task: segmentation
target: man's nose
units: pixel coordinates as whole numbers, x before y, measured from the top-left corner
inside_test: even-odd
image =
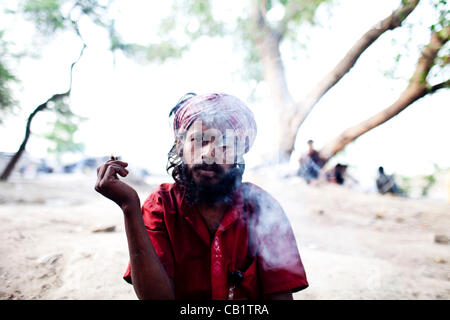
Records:
[[[202,152],[201,154],[202,162],[209,164],[216,162],[215,155],[216,155],[214,143],[208,141],[203,147],[202,145]]]

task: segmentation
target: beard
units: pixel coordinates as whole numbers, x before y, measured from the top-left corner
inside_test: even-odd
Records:
[[[242,181],[243,168],[235,164],[234,166],[225,172],[223,168],[215,163],[210,165],[206,164],[198,164],[194,165],[190,168],[182,162],[180,171],[182,186],[185,190],[185,197],[188,203],[192,205],[197,205],[201,203],[212,205],[219,203],[225,203],[230,204],[232,201],[234,192],[240,185]],[[197,181],[193,177],[193,171],[200,170],[210,170],[216,172],[221,178],[218,182],[213,184]]]

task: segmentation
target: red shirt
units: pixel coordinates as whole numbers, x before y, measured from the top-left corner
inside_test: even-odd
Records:
[[[211,240],[207,226],[196,207],[183,200],[184,194],[177,183],[164,183],[145,200],[142,209],[144,223],[155,250],[168,275],[174,282],[176,299],[260,299],[266,294],[287,291],[294,292],[309,287],[290,223],[278,202],[265,191],[250,183],[245,183],[234,193],[230,207],[226,212],[213,238]],[[243,281],[236,285],[231,284],[229,274],[238,269],[243,276]],[[127,282],[131,283],[130,264],[123,277]]]

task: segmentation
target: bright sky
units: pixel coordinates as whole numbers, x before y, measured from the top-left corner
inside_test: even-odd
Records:
[[[214,91],[230,93],[246,101],[254,112],[258,126],[258,137],[246,160],[248,167],[260,164],[275,146],[277,128],[275,111],[271,105],[265,85],[261,84],[257,90],[260,99],[254,103],[249,100],[250,87],[240,79],[239,71],[242,67],[240,54],[231,38],[203,39],[195,43],[190,51],[179,60],[169,60],[164,64],[141,65],[117,53],[115,66],[112,55],[108,50],[108,41],[105,32],[87,25],[82,25],[82,31],[88,45],[84,56],[75,69],[71,103],[74,112],[89,119],[81,125],[77,140],[86,144],[85,154],[91,156],[119,154],[131,164],[144,167],[155,173],[164,173],[168,151],[174,139],[167,114],[185,92],[204,93]],[[365,52],[356,65],[316,106],[300,130],[292,163],[296,166],[296,160],[309,139],[313,139],[318,149],[348,127],[363,120],[393,103],[407,84],[407,79],[414,69],[420,50],[410,50],[399,62],[397,73],[402,79],[386,78],[383,73],[391,68],[398,51],[407,42],[414,49],[426,43],[429,37],[428,26],[432,18],[429,1],[425,1],[407,20],[407,25],[421,23],[412,29],[405,27],[387,33]],[[347,147],[344,152],[333,160],[350,164],[359,177],[373,178],[378,166],[383,165],[388,173],[411,175],[432,172],[434,162],[442,167],[450,167],[449,91],[442,91],[420,100],[392,120],[368,133]],[[299,99],[333,67],[359,37],[370,27],[398,6],[399,1],[376,1],[343,0],[336,2],[332,16],[325,10],[319,10],[320,26],[302,29],[301,39],[309,38],[306,51],[285,44],[282,49],[288,81],[293,95]],[[23,58],[15,71],[22,81],[16,95],[22,109],[18,117],[9,117],[5,125],[0,128],[0,151],[14,152],[22,141],[27,114],[54,93],[66,91],[68,84],[68,72],[70,64],[79,54],[80,44],[74,36],[62,33],[41,47],[41,55],[39,59]],[[155,7],[148,1],[121,1],[122,7],[117,7],[117,27],[127,40],[145,42],[149,39],[156,39],[155,31],[160,18],[168,12],[168,5]],[[0,19],[0,28],[7,28],[20,45],[39,40],[31,25],[10,18]],[[46,155],[47,142],[35,135],[30,139],[27,149],[32,155],[39,157]],[[51,113],[37,115],[31,128],[38,135],[47,131]],[[233,1],[221,1],[220,15],[229,19],[241,10]]]

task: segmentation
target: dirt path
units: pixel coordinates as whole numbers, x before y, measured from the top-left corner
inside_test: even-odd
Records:
[[[436,234],[450,235],[450,205],[445,203],[371,195],[331,185],[316,187],[306,186],[299,178],[277,179],[249,173],[247,179],[263,187],[279,200],[291,221],[311,287],[294,295],[296,299],[450,299],[450,245],[433,242]],[[0,299],[136,299],[133,289],[121,278],[128,262],[128,253],[121,212],[114,204],[100,197],[92,188],[93,176],[74,176],[63,179],[48,178],[32,181],[14,181],[0,184]],[[136,185],[142,201],[155,186]],[[114,232],[92,232],[108,226],[115,226]]]

